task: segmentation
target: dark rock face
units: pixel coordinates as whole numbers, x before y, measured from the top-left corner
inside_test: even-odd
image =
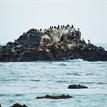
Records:
[[[22,44],[24,47],[29,48],[33,48],[34,46],[34,48],[40,45],[40,41],[43,35],[43,33],[38,31],[34,31],[36,30],[32,31],[32,29],[30,30],[26,33],[20,36],[16,41],[16,43]]]
[[[68,89],[80,89],[89,88],[87,86],[81,85],[70,85],[69,84]]]
[[[27,107],[29,106],[23,105],[17,103],[11,106],[12,107]]]
[[[50,60],[50,61],[74,59],[81,59],[89,61],[107,61],[107,51],[105,51],[105,49],[101,47],[98,47],[90,43],[87,44],[84,40],[81,40],[81,33],[80,31],[75,29],[73,26],[71,27],[67,25],[67,26],[56,27],[54,28],[52,27],[44,31],[35,29],[31,29],[27,32],[22,34],[18,39],[13,42],[9,42],[4,46],[0,46],[0,62],[10,62],[29,61],[35,61],[39,60],[41,61]],[[67,31],[68,29],[68,33],[63,33],[64,29]]]
[[[95,45],[91,44],[86,44],[82,45],[77,45],[79,46],[75,47],[75,51],[78,53],[78,57],[79,57],[84,60],[93,61],[107,61],[107,51],[103,50],[105,49],[101,47],[96,47]]]
[[[36,99],[44,99],[42,98],[51,99],[63,99],[74,98],[72,96],[66,95],[55,96],[49,95],[45,95],[47,96],[36,97]]]
[[[22,52],[17,60],[18,61],[31,61],[44,60],[53,60],[53,56],[51,52],[41,51],[39,51],[35,49],[36,50],[28,50],[24,52]]]

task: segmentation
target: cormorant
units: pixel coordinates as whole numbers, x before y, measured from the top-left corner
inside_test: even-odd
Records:
[[[79,28],[77,28],[76,35],[78,38],[79,39],[81,39],[81,33]]]
[[[58,30],[60,26],[58,24],[57,28]]]
[[[67,28],[68,27],[71,25],[67,24]]]
[[[63,27],[64,28],[65,28],[64,24]]]
[[[56,26],[54,26],[54,29],[56,29]]]
[[[40,29],[40,33],[42,30],[43,29]]]
[[[91,42],[92,41],[88,40],[88,44],[91,44]]]
[[[72,28],[74,28],[73,24],[71,27]]]

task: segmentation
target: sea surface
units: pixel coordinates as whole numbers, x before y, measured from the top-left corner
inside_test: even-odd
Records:
[[[2,107],[9,107],[15,103],[25,104],[29,107],[107,107],[107,61],[102,61],[92,62],[84,61],[80,59],[76,60],[72,60],[56,62],[38,62],[40,61],[34,62],[22,62],[0,63],[0,104],[2,104]],[[49,95],[60,95],[62,94],[69,95],[73,96],[73,98],[67,99],[60,99],[56,100],[50,99],[36,99],[37,96],[43,96],[48,94]],[[88,86],[88,89],[68,89],[69,84],[79,84],[83,85]],[[107,50],[107,45],[103,45]]]

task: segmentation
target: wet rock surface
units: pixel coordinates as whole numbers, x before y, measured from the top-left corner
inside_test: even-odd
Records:
[[[72,96],[68,95],[58,95],[58,96],[46,95],[47,96],[36,97],[36,99],[45,99],[43,98],[50,99],[63,99],[74,98]]]
[[[75,85],[70,85],[69,84],[68,89],[87,89],[88,87],[83,85],[79,85],[81,84],[77,85],[73,84]]]
[[[10,107],[29,107],[24,104],[22,105],[18,103],[15,104]]]
[[[39,61],[49,60],[54,61],[59,60],[78,59],[78,58],[81,59],[89,61],[107,61],[107,51],[105,51],[105,49],[101,47],[98,47],[93,44],[88,40],[88,43],[85,42],[85,40],[81,39],[81,33],[79,29],[77,30],[72,26],[68,25],[66,26],[62,25],[64,26],[53,27],[51,26],[50,28],[42,30],[43,29],[38,30],[33,28],[26,32],[21,35],[18,39],[13,42],[8,42],[6,45],[2,46],[0,44],[0,62],[13,62],[30,61],[34,61],[41,60]]]

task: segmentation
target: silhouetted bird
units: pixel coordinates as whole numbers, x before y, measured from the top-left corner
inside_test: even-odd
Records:
[[[56,26],[54,26],[54,29],[56,29]]]
[[[91,44],[91,42],[92,41],[88,40],[88,44]]]
[[[72,28],[74,28],[73,24],[71,27]]]
[[[40,29],[40,33],[42,30],[43,29]]]
[[[64,24],[63,27],[64,28],[65,28]]]
[[[68,27],[71,25],[67,24],[67,28]]]

